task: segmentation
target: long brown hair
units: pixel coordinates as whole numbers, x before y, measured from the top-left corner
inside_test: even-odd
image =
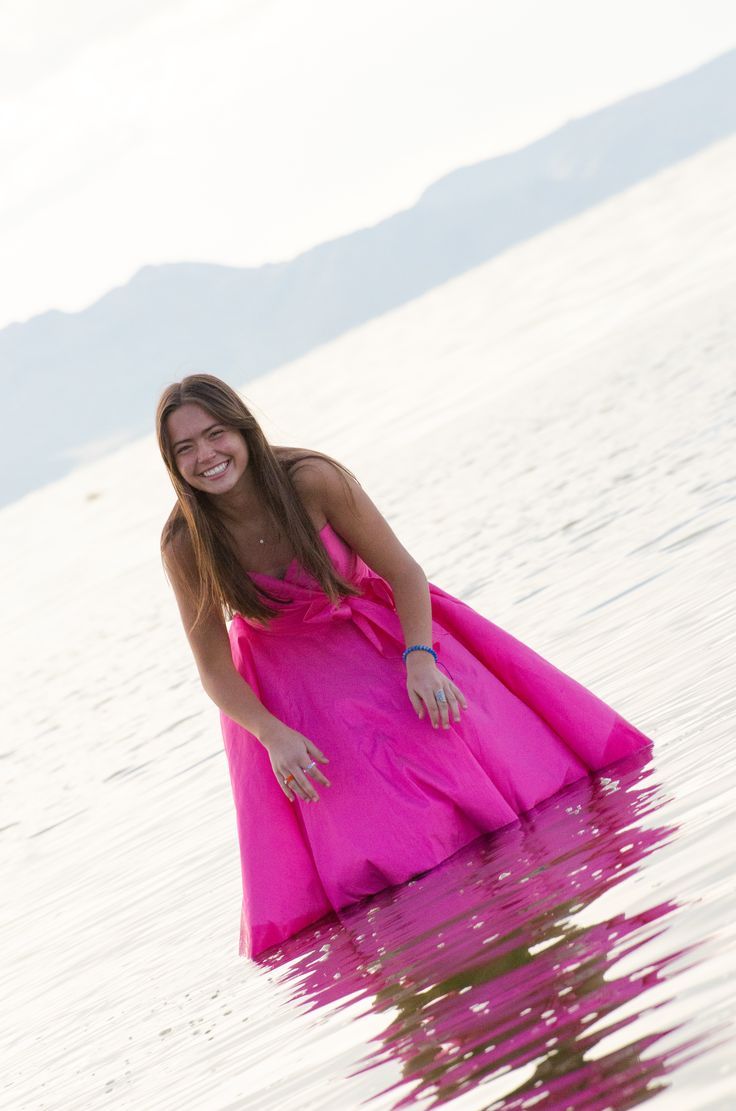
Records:
[[[360,593],[337,573],[291,480],[290,470],[296,463],[309,458],[326,459],[345,477],[349,472],[330,457],[317,452],[293,450],[277,455],[267,440],[257,420],[232,388],[215,376],[195,373],[167,387],[159,400],[156,415],[156,425],[159,448],[177,497],[177,502],[164,526],[161,539],[161,549],[164,561],[177,535],[184,533],[191,541],[197,580],[189,584],[196,603],[195,627],[207,609],[214,605],[228,618],[236,612],[265,624],[278,610],[274,604],[285,600],[256,585],[238,561],[230,535],[215,505],[216,500],[189,485],[182,477],[177,466],[167,426],[168,417],[183,404],[194,403],[206,410],[218,422],[240,432],[248,448],[250,470],[266,511],[277,526],[286,531],[300,565],[314,576],[333,603],[346,595]]]

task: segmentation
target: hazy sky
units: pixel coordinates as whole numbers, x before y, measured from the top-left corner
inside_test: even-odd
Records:
[[[503,0],[158,0],[0,0],[0,326],[50,308],[80,309],[146,264],[186,259],[246,265],[278,260],[411,205],[427,185],[448,170],[522,145],[568,120],[636,91],[659,84],[736,45],[735,0]]]

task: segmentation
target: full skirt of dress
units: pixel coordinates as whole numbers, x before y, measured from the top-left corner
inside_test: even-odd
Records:
[[[388,584],[366,566],[328,525],[319,534],[338,571],[362,591],[334,606],[319,587],[294,561],[283,580],[252,576],[285,602],[267,628],[235,615],[229,631],[234,665],[272,714],[317,744],[330,761],[324,768],[332,786],[319,788],[319,803],[289,802],[274,777],[268,754],[255,737],[222,713],[221,719],[235,802],[242,869],[241,952],[253,957],[327,914],[430,869],[485,832],[502,827],[566,785],[652,742],[591,692],[459,600],[431,584],[433,640],[441,664],[465,694],[469,708],[449,730],[436,729],[416,715],[406,693],[402,632]]]

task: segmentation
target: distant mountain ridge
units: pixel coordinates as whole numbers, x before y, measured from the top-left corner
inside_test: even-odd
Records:
[[[125,286],[115,289],[78,313],[48,312],[0,331],[0,372],[22,421],[10,420],[11,460],[24,459],[16,474],[3,473],[0,505],[65,473],[92,442],[112,443],[150,431],[155,399],[164,384],[193,370],[207,370],[240,385],[490,259],[497,254],[736,132],[736,49],[685,75],[571,122],[526,148],[451,172],[427,189],[415,205],[377,224],[313,248],[290,261],[248,269],[190,262],[142,268]],[[34,429],[33,458],[28,458],[27,421]]]

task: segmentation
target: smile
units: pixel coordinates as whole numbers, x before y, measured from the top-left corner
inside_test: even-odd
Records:
[[[202,477],[211,478],[219,477],[226,470],[229,465],[229,460],[227,460],[203,472],[202,473]]]

